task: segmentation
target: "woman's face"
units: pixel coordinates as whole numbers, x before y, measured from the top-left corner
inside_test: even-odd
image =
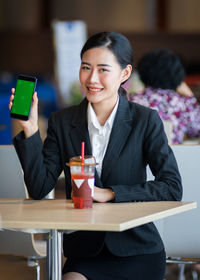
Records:
[[[83,55],[79,75],[81,85],[84,91],[89,102],[95,104],[99,103],[103,104],[105,102],[110,102],[111,105],[115,104],[117,99],[118,91],[120,84],[128,78],[130,74],[127,68],[123,70],[113,54],[108,48],[104,47],[100,47],[98,48],[94,48],[87,50]]]

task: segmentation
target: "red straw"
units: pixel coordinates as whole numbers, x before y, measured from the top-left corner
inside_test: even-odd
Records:
[[[85,142],[81,142],[81,163],[82,165],[81,168],[82,173],[84,169],[84,154],[85,146]]]

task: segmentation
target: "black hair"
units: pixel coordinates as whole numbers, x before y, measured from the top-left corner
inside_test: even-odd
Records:
[[[89,38],[84,45],[82,49],[80,55],[82,60],[82,58],[83,54],[88,50],[93,48],[104,47],[108,48],[115,56],[122,69],[125,69],[129,63],[132,67],[133,65],[133,51],[130,43],[128,39],[123,35],[119,33],[113,32],[102,32],[94,35]],[[119,90],[120,94],[125,95],[127,94],[124,88],[120,86]],[[123,84],[127,81],[125,81],[121,84]]]
[[[154,88],[169,89],[176,90],[181,83],[184,79],[185,75],[185,70],[183,65],[180,59],[172,50],[168,49],[156,49],[144,55],[138,63],[137,69],[140,77],[143,83],[147,86]]]

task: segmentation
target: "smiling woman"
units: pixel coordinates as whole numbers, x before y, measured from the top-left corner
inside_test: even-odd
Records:
[[[81,52],[81,57],[82,61],[79,76],[81,85],[89,102],[91,102],[94,110],[101,125],[103,125],[109,116],[117,102],[118,98],[118,92],[125,93],[121,85],[127,81],[131,74],[133,61],[133,55],[131,46],[127,38],[120,34],[116,33],[109,33],[105,32],[103,33],[94,35],[94,36],[88,39]]]
[[[87,40],[81,52],[80,83],[86,97],[79,105],[69,107],[52,114],[49,120],[47,137],[43,145],[39,134],[37,121],[38,99],[34,93],[29,121],[20,121],[23,132],[16,136],[14,143],[24,171],[25,180],[30,196],[35,199],[41,199],[54,188],[60,174],[64,169],[66,186],[66,197],[71,199],[71,189],[70,170],[66,163],[72,157],[81,155],[81,142],[85,141],[85,155],[93,155],[98,163],[95,173],[95,183],[93,200],[99,203],[116,202],[180,200],[182,196],[181,180],[175,158],[171,149],[168,145],[162,122],[156,111],[128,101],[123,95],[125,90],[121,86],[131,75],[133,64],[133,55],[131,46],[127,38],[121,34],[113,32],[103,32],[94,35]],[[78,280],[84,279],[93,280],[131,279],[150,280],[159,280],[164,279],[165,269],[165,252],[162,240],[154,224],[149,223],[144,225],[121,232],[85,231],[77,231],[63,236],[63,251],[67,260],[63,268],[63,280],[71,279]],[[146,181],[146,165],[149,165],[156,179],[152,181]],[[9,105],[11,109],[14,96],[14,89]],[[38,152],[33,153],[33,149]]]
[[[123,70],[113,54],[107,47],[102,47],[100,48],[93,48],[88,50],[84,53],[82,57],[82,61],[80,71],[80,80],[82,88],[86,95],[87,100],[92,103],[92,106],[97,116],[97,118],[101,125],[105,125],[104,124],[112,111],[117,102],[118,98],[118,91],[121,84],[127,80],[130,76],[132,67],[129,63]]]

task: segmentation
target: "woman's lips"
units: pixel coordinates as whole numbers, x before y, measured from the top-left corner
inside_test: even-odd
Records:
[[[95,93],[93,94],[101,92],[103,89],[104,88],[97,88],[91,87],[87,87],[88,92],[91,93]]]

